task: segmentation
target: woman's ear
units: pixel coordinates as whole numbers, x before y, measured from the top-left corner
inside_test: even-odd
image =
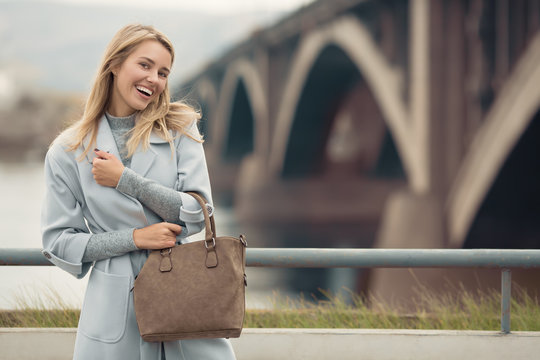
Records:
[[[112,68],[111,71],[114,76],[118,76],[117,75],[119,68],[119,66],[116,66]]]

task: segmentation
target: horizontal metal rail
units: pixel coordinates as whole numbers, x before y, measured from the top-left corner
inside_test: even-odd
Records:
[[[301,268],[336,268],[340,267],[363,268],[379,267],[390,268],[425,267],[429,268],[452,267],[514,268],[540,268],[540,250],[509,250],[487,249],[338,249],[316,248],[247,248],[247,266],[256,267]],[[0,253],[0,265],[25,266],[48,266],[53,264],[41,253],[41,249],[17,248],[1,248]]]
[[[488,249],[349,249],[291,248],[248,248],[247,253],[246,265],[254,267],[290,268],[337,268],[341,267],[360,268],[380,267],[385,268],[409,268],[413,267],[434,268],[448,267],[495,268],[501,269],[501,332],[510,333],[511,268],[540,268],[540,250],[510,250]],[[0,265],[23,266],[45,266],[52,265],[39,249],[4,248],[0,250]]]
[[[457,249],[356,249],[272,248],[253,248],[247,250],[247,265],[259,267],[315,268],[352,267],[381,267],[385,268],[414,267],[426,267],[430,268],[447,267],[519,268],[540,268],[540,250],[533,250]]]

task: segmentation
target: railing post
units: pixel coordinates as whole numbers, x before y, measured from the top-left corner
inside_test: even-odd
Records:
[[[502,296],[501,305],[501,329],[502,333],[506,334],[510,333],[510,319],[511,297],[511,269],[503,268],[501,274],[501,298]]]

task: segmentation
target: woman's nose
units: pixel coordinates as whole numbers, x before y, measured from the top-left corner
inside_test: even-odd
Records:
[[[153,83],[157,82],[158,78],[158,76],[157,72],[150,72],[148,75],[148,81]]]

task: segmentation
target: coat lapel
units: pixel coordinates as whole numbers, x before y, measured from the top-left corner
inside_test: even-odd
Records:
[[[151,146],[146,150],[143,149],[141,144],[138,148],[134,154],[131,161],[131,166],[132,170],[145,177],[156,159],[157,155],[156,151]],[[150,144],[168,143],[162,138],[153,131],[150,135]]]
[[[120,159],[119,152],[111,130],[105,115],[104,114],[100,120],[97,134],[95,148],[99,148],[97,149],[108,152]],[[95,149],[90,149],[87,154],[86,157],[89,163],[92,163],[92,161],[96,156],[93,150]],[[89,135],[83,143],[85,150],[89,145]]]
[[[101,150],[106,151],[121,159],[118,149],[108,122],[106,117],[104,114],[100,120],[96,142],[96,147]],[[144,177],[152,166],[155,160],[157,155],[155,151],[151,146],[145,150],[143,148],[140,144],[135,153],[133,154],[131,162],[131,169],[137,173]],[[150,144],[168,143],[162,138],[153,131],[150,136]],[[86,156],[90,164],[95,156],[93,149],[90,149]],[[84,143],[85,149],[88,145],[88,140]]]
[[[106,117],[104,115],[100,121],[96,143],[97,143],[96,147],[100,150],[108,152],[112,154],[119,159],[121,159],[118,149],[108,122]]]

